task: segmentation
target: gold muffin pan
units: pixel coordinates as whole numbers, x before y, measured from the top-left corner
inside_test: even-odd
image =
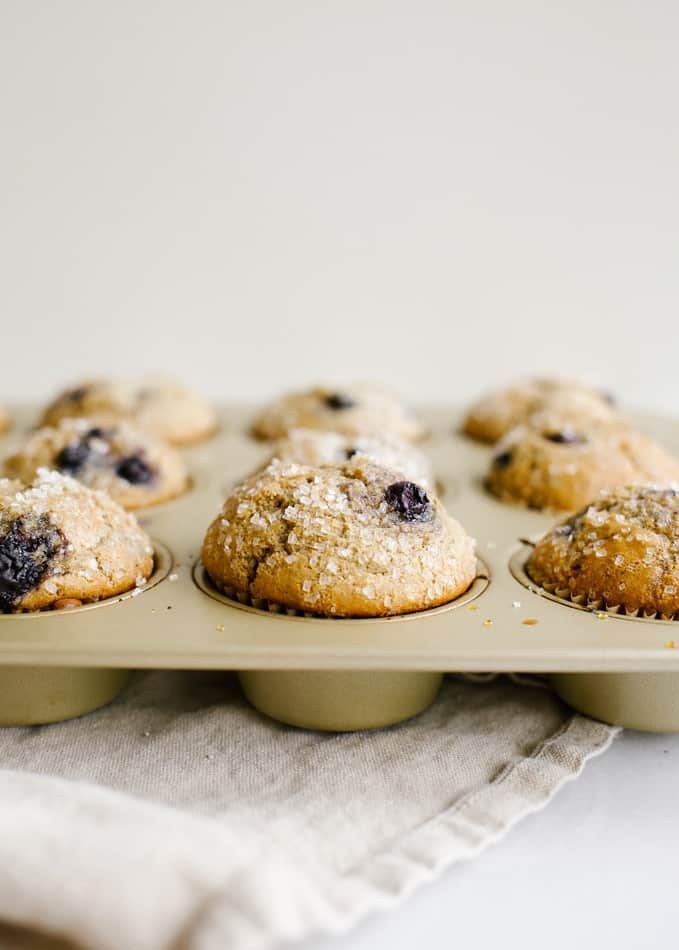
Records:
[[[452,604],[418,613],[379,619],[339,619],[274,613],[262,604],[243,604],[214,588],[198,558],[204,531],[221,506],[226,489],[267,459],[268,449],[247,434],[252,411],[242,406],[223,409],[220,429],[212,439],[185,452],[194,486],[180,498],[137,513],[156,545],[156,572],[140,592],[76,609],[0,616],[0,724],[49,722],[82,714],[111,700],[124,684],[130,669],[145,668],[238,670],[246,696],[259,710],[282,721],[309,728],[348,730],[387,725],[415,715],[433,700],[444,672],[532,672],[548,674],[557,692],[573,707],[607,721],[639,729],[679,731],[679,622],[628,616],[601,605],[572,604],[557,591],[539,591],[522,570],[530,549],[521,539],[540,537],[560,516],[503,504],[487,494],[481,483],[493,451],[458,434],[459,413],[448,408],[421,412],[429,433],[422,446],[430,455],[449,510],[478,541],[479,575],[471,590]],[[679,427],[674,420],[636,415],[633,421],[679,452]],[[15,412],[16,427],[0,441],[2,456],[10,452],[37,414],[22,407]]]

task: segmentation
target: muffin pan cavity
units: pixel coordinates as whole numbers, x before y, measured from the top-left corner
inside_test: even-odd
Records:
[[[477,541],[480,574],[468,592],[443,607],[383,619],[339,619],[278,614],[229,599],[208,581],[198,560],[203,536],[224,498],[224,489],[249,473],[266,448],[246,435],[253,408],[233,406],[221,411],[222,426],[212,439],[185,452],[189,468],[196,479],[193,490],[170,502],[138,513],[156,544],[156,570],[139,597],[127,595],[70,610],[0,616],[0,723],[9,724],[47,722],[88,711],[110,700],[134,668],[238,670],[247,697],[261,712],[297,726],[339,730],[382,726],[413,716],[433,699],[444,672],[535,672],[549,675],[563,700],[586,713],[633,728],[679,730],[679,627],[674,620],[630,617],[599,605],[572,604],[555,591],[540,590],[526,577],[524,567],[529,548],[516,539],[541,537],[558,519],[552,514],[504,504],[489,496],[479,483],[494,451],[459,434],[460,413],[448,408],[421,412],[428,436],[422,447],[430,453],[448,510]],[[637,416],[633,421],[679,452],[679,428],[675,420]],[[17,427],[2,445],[8,454],[13,438],[38,417],[28,408],[13,413]]]

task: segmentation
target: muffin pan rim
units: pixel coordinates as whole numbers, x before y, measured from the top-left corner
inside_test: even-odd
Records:
[[[600,623],[590,611],[567,611],[547,597],[526,597],[526,589],[507,568],[518,538],[544,532],[556,522],[555,516],[504,504],[478,489],[474,481],[484,470],[493,448],[473,441],[456,431],[461,408],[440,406],[420,409],[428,434],[422,446],[430,452],[436,477],[456,488],[448,509],[478,541],[477,553],[490,569],[491,581],[475,600],[459,609],[424,612],[386,618],[337,619],[313,618],[313,622],[280,625],[281,615],[252,610],[224,611],[224,605],[201,593],[190,576],[205,530],[223,502],[222,485],[245,475],[262,455],[263,444],[245,435],[245,424],[252,415],[252,405],[232,404],[218,407],[220,427],[213,440],[184,449],[189,472],[206,476],[197,490],[136,513],[151,536],[166,545],[173,554],[176,583],[161,582],[138,597],[126,596],[64,611],[58,627],[45,623],[45,616],[57,617],[58,611],[3,615],[0,619],[0,664],[78,665],[214,669],[282,668],[339,669],[519,670],[540,672],[597,671],[679,671],[679,649],[667,649],[667,621],[643,625],[616,622],[627,617],[607,615],[608,623]],[[667,443],[679,452],[679,431],[672,417],[642,413],[638,419],[644,428],[661,427]],[[34,407],[26,406],[14,415],[14,429],[0,438],[0,452],[4,453],[34,418]],[[95,606],[117,606],[119,611],[93,612]],[[523,620],[538,619],[537,625],[523,626]]]

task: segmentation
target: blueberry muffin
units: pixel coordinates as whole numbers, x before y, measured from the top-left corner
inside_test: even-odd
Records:
[[[324,388],[318,388],[308,391],[291,393],[277,400],[262,411],[255,420],[252,430],[257,437],[265,439],[276,439],[286,436],[291,429],[298,428],[323,429],[351,436],[362,435],[411,441],[422,435],[421,427],[396,396],[387,390],[373,385],[364,384],[348,386],[340,390]]]
[[[137,429],[125,422],[109,423],[98,419],[81,417],[64,417],[53,427],[45,427],[32,433],[18,451],[6,460],[3,471],[6,476],[28,482],[34,479],[41,468],[53,469],[72,476],[92,489],[105,490],[124,508],[132,510],[166,501],[182,493],[186,489],[187,477],[185,465],[179,453],[147,432]]]
[[[624,485],[641,484],[671,485],[679,482],[679,462],[648,437],[620,423],[603,421],[574,424],[569,415],[547,411],[532,416],[529,424],[517,427],[498,444],[487,474],[486,483],[489,490],[500,499],[538,509],[573,510],[593,499],[602,491]]]
[[[42,470],[29,487],[20,487],[6,480],[0,481],[0,612],[23,611],[74,605],[120,594],[144,583],[153,570],[153,551],[150,541],[133,516],[127,513],[104,492],[95,492],[71,478],[52,471]]]
[[[171,380],[153,380],[138,382],[119,380],[97,380],[83,383],[62,393],[46,409],[42,418],[42,425],[52,426],[65,417],[95,417],[109,424],[126,420],[174,445],[182,445],[201,441],[213,433],[216,427],[216,416],[213,408],[203,397],[179,383]]]
[[[213,582],[231,596],[324,615],[366,617],[408,613],[446,603],[464,592],[475,578],[476,564],[473,542],[434,496],[429,496],[423,487],[364,459],[350,459],[342,465],[317,468],[276,461],[235,490],[207,531],[202,548],[202,561]]]
[[[581,420],[584,424],[591,420],[613,420],[616,416],[610,396],[584,383],[573,380],[553,378],[537,378],[517,382],[503,389],[491,392],[484,396],[470,408],[463,423],[463,431],[472,438],[489,443],[495,443],[516,426],[526,422],[536,412],[550,408],[570,415],[574,421]]]
[[[606,494],[548,532],[535,547],[526,566],[527,573],[536,584],[579,602],[624,608],[629,613],[641,612],[669,617],[679,616],[679,492],[673,488],[627,487]]]
[[[408,479],[418,483],[429,489],[433,484],[433,475],[430,463],[426,454],[409,443],[398,440],[359,435],[353,436],[316,429],[292,429],[285,438],[278,440],[274,446],[271,458],[307,466],[339,465],[350,459],[361,458],[398,472]]]

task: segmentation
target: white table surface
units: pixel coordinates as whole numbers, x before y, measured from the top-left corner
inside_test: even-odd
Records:
[[[431,950],[448,950],[452,947],[565,950],[614,947],[618,950],[663,950],[676,947],[679,906],[676,866],[679,840],[679,737],[628,732],[619,737],[608,751],[589,763],[580,778],[564,787],[550,804],[515,827],[504,839],[470,862],[457,865],[394,911],[368,919],[348,936],[308,944],[304,950],[407,950],[421,946]]]

